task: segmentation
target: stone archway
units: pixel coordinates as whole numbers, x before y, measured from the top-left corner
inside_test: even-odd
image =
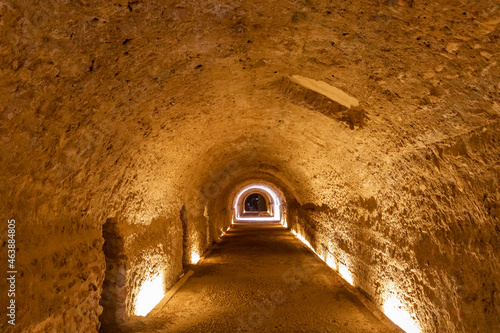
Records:
[[[244,203],[244,208],[245,212],[258,212],[263,211],[267,212],[269,208],[268,209],[269,206],[265,196],[259,193],[251,193],[245,198]]]

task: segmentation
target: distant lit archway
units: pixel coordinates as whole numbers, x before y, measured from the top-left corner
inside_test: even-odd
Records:
[[[258,193],[252,193],[247,196],[244,201],[244,211],[247,212],[253,212],[268,211],[268,204],[266,198],[262,194]]]
[[[233,204],[234,215],[233,219],[236,221],[281,221],[282,217],[282,201],[279,195],[271,186],[264,183],[258,183],[245,186],[239,191],[235,197]]]

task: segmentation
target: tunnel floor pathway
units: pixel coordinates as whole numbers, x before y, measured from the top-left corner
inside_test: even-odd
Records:
[[[249,223],[237,223],[228,230],[220,243],[216,245],[202,263],[191,268],[196,271],[162,309],[153,316],[149,315],[127,329],[127,332],[327,332],[371,332],[375,333],[400,332],[395,325],[390,327],[369,311],[357,297],[345,288],[339,276],[319,259],[287,230],[277,223]]]

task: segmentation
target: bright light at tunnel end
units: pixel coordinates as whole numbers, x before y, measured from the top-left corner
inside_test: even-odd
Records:
[[[281,221],[281,201],[279,197],[275,191],[270,187],[264,184],[252,184],[246,186],[240,190],[234,201],[234,211],[236,216],[233,218],[237,221]],[[273,200],[273,215],[270,217],[243,217],[239,215],[238,208],[238,203],[241,197],[245,193],[247,193],[252,190],[260,190],[265,192],[270,195]]]
[[[135,314],[139,316],[145,316],[162,300],[164,296],[163,273],[160,273],[152,279],[147,281],[143,283],[137,296],[135,308]]]

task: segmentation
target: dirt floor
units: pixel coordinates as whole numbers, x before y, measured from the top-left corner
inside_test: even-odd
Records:
[[[127,328],[125,332],[267,332],[271,331],[280,332],[400,332],[396,326],[389,327],[368,310],[359,299],[345,288],[340,277],[308,249],[287,230],[277,223],[249,223],[235,224],[201,264],[191,267],[195,272],[158,314],[143,318]]]

